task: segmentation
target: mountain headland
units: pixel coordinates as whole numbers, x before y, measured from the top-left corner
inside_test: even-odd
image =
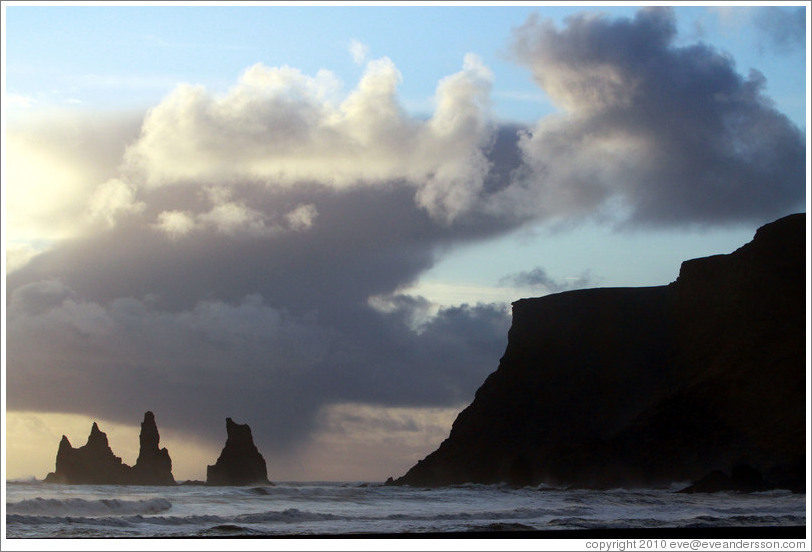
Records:
[[[475,482],[596,488],[662,486],[684,481],[697,481],[694,491],[703,492],[701,480],[715,484],[703,488],[746,489],[788,488],[802,493],[805,489],[806,368],[805,363],[805,214],[793,214],[759,228],[753,240],[732,253],[684,261],[677,279],[668,285],[642,288],[604,288],[577,290],[514,302],[507,347],[497,369],[483,382],[471,404],[459,414],[447,439],[438,448],[389,485],[438,486]]]

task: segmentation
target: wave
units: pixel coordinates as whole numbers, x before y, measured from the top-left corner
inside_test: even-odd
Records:
[[[433,514],[392,514],[379,516],[359,515],[340,515],[322,512],[304,511],[294,508],[282,510],[242,514],[231,516],[205,515],[176,516],[144,515],[128,515],[116,517],[60,516],[48,515],[40,510],[34,515],[25,515],[18,511],[9,511],[7,521],[12,523],[37,525],[59,523],[71,523],[76,524],[87,523],[99,526],[111,526],[118,527],[144,524],[170,526],[192,525],[229,526],[254,525],[273,523],[288,524],[327,521],[371,522],[380,521],[477,521],[528,520],[551,515],[574,515],[587,513],[586,509],[577,507],[569,507],[557,509],[531,509],[523,508],[501,511],[465,512],[453,512]],[[165,499],[152,499],[158,501]]]
[[[510,510],[494,511],[452,512],[429,515],[409,514],[391,514],[379,519],[394,520],[423,521],[454,521],[487,520],[526,519],[533,519],[548,516],[573,515],[583,515],[591,512],[590,508],[583,506],[566,506],[562,508],[519,508]]]
[[[210,527],[198,532],[196,536],[211,537],[221,537],[254,536],[265,536],[266,532],[259,531],[246,527],[230,524],[223,524]]]
[[[245,490],[244,491],[245,494],[261,496],[267,496],[272,494],[272,489],[267,487],[252,487]]]
[[[339,516],[333,514],[305,511],[293,508],[280,511],[270,511],[259,513],[247,514],[243,514],[236,516],[235,520],[244,523],[257,523],[280,522],[289,523],[319,521],[331,521],[336,520],[349,521],[359,519],[354,516]]]
[[[84,517],[62,516],[32,515],[16,514],[7,513],[6,518],[7,526],[19,525],[19,526],[64,525],[89,525],[101,527],[130,527],[134,525],[129,519],[118,517]]]
[[[44,516],[99,516],[145,514],[154,514],[168,510],[172,507],[172,503],[164,498],[157,498],[142,500],[103,499],[95,500],[87,500],[79,498],[57,499],[47,499],[39,497],[18,502],[7,503],[7,514],[26,514]]]
[[[14,485],[23,486],[43,484],[43,480],[37,478],[33,476],[18,478],[11,479],[7,479],[6,482],[7,485]]]
[[[26,525],[90,525],[98,527],[133,527],[145,525],[172,526],[194,525],[227,524],[234,519],[213,515],[169,516],[146,516],[138,515],[115,517],[51,516],[38,515],[7,514],[6,518],[7,524]]]
[[[537,529],[532,526],[519,523],[513,523],[497,522],[484,525],[472,525],[467,528],[467,532],[499,532],[522,531],[534,531]]]
[[[8,534],[17,537],[53,537],[90,536],[215,537],[300,534],[345,534],[361,532],[511,531],[601,528],[783,526],[806,524],[806,497],[783,493],[755,495],[675,495],[667,490],[615,491],[602,492],[583,490],[538,492],[538,488],[515,489],[498,486],[470,486],[430,490],[385,486],[360,487],[356,484],[294,485],[218,488],[180,487],[112,494],[123,490],[97,486],[56,488],[59,494],[47,494],[36,486],[19,484],[11,488],[6,517]],[[83,498],[67,498],[71,492]]]
[[[179,516],[156,516],[134,515],[111,517],[28,515],[8,512],[7,523],[14,524],[41,525],[46,524],[85,524],[97,526],[120,527],[143,525],[176,526],[205,525],[219,532],[226,532],[237,527],[275,523],[287,524],[326,521],[345,521],[364,522],[387,521],[492,521],[495,526],[520,526],[519,522],[505,522],[504,520],[536,520],[556,513],[560,515],[561,511],[521,509],[498,512],[463,512],[428,515],[404,514],[393,514],[382,516],[364,516],[342,515],[292,509],[231,516],[203,515]],[[581,517],[585,513],[570,508],[571,515],[551,518],[544,524],[550,528],[638,527],[679,526],[697,527],[710,525],[714,526],[805,525],[805,516],[790,515],[776,516],[769,515],[717,516],[705,515],[679,519],[657,519],[653,518],[613,519]]]
[[[741,526],[771,525],[776,526],[799,525],[805,525],[806,520],[805,516],[791,515],[740,515],[723,517],[707,515],[697,516],[686,521],[689,526],[716,526],[720,525]]]
[[[806,521],[805,516],[788,515],[781,516],[763,515],[755,515],[723,517],[704,515],[690,518],[676,519],[664,519],[648,518],[594,519],[575,517],[555,518],[548,521],[546,527],[552,529],[585,529],[608,528],[646,528],[679,527],[693,528],[702,527],[743,527],[766,526],[790,526],[805,525]]]

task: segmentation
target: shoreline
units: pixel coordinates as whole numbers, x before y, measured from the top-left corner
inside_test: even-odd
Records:
[[[525,530],[474,530],[462,532],[391,533],[354,533],[334,535],[306,535],[246,536],[246,538],[303,539],[568,539],[714,539],[785,539],[802,540],[806,538],[806,526],[753,526],[752,527],[640,528],[555,529]]]
[[[726,526],[724,527],[674,527],[652,528],[604,528],[582,529],[500,530],[475,530],[460,532],[348,533],[340,534],[274,534],[177,536],[110,537],[70,537],[70,540],[87,538],[92,540],[96,538],[132,540],[149,539],[169,540],[184,539],[229,539],[324,540],[333,539],[337,540],[370,539],[390,540],[397,539],[494,539],[583,540],[658,539],[679,540],[683,539],[716,540],[742,539],[749,540],[806,540],[806,526],[750,526],[738,527]]]

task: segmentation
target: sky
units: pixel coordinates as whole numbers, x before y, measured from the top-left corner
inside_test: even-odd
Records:
[[[42,478],[52,470],[61,434],[80,447],[97,420],[116,454],[133,465],[144,411],[153,411],[177,479],[202,479],[225,442],[225,417],[249,424],[273,480],[379,481],[399,475],[437,447],[506,349],[512,300],[583,288],[664,285],[676,280],[682,260],[733,251],[750,240],[759,226],[808,207],[809,12],[806,4],[660,6],[596,4],[361,4],[331,5],[122,3],[79,5],[3,2],[3,192],[5,477]]]

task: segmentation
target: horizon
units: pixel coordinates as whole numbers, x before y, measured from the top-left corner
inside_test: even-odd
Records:
[[[4,1],[3,126],[3,306],[7,329],[3,337],[4,471],[6,480],[41,479],[52,470],[61,434],[82,447],[95,420],[124,464],[135,464],[142,413],[152,410],[177,481],[202,479],[225,443],[225,417],[250,426],[272,481],[380,481],[399,476],[437,447],[506,349],[511,301],[574,289],[666,285],[675,280],[683,260],[732,252],[751,240],[759,226],[809,208],[809,12],[804,2],[778,7],[716,5],[643,8],[643,4],[611,5],[432,6],[192,5],[34,6]]]

